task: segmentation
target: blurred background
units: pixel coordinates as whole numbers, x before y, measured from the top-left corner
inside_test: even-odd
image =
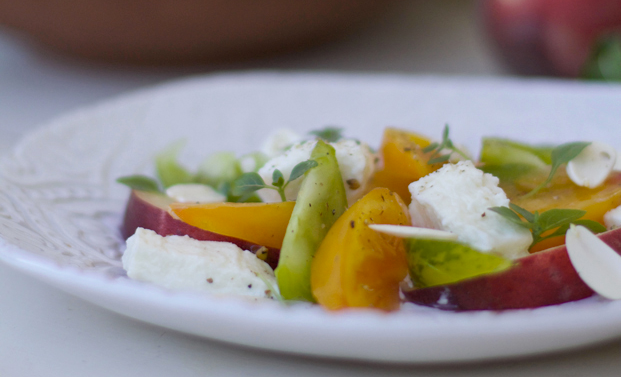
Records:
[[[61,112],[133,89],[193,74],[250,69],[356,71],[489,76],[526,75],[577,77],[611,80],[621,79],[621,38],[618,33],[621,29],[621,0],[411,0],[311,0],[294,2],[286,0],[137,0],[130,1],[83,0],[0,0],[0,119],[16,137],[20,129],[37,124]]]
[[[594,78],[612,80],[621,78],[621,37],[617,34],[621,29],[621,0],[411,0],[313,0],[294,2],[286,0],[135,0],[131,1],[81,0],[0,0],[0,121],[20,127],[41,122],[62,111],[122,92],[182,76],[226,70],[273,69],[391,72],[491,76],[520,74]]]

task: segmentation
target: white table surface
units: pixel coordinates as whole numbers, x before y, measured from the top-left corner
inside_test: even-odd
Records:
[[[326,375],[349,376],[583,376],[618,376],[621,369],[621,341],[580,350],[528,359],[448,366],[396,366],[333,361],[262,352],[197,338],[138,322],[107,311],[52,288],[0,264],[0,376],[14,377],[29,376],[225,376],[248,375],[257,376],[311,376]],[[368,28],[346,39],[302,52],[217,69],[276,69],[423,73],[459,75],[495,76],[507,74],[487,49],[477,23],[473,1],[433,1],[416,0],[403,4]],[[215,68],[169,69],[134,69],[87,64],[35,49],[16,36],[0,30],[0,151],[8,150],[23,135],[41,123],[66,111],[136,89],[192,74],[213,72]]]

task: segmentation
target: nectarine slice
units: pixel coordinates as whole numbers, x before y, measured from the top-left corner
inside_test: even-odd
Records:
[[[418,304],[448,310],[498,310],[532,308],[558,304],[578,300],[592,296],[595,292],[582,281],[571,262],[565,246],[559,246],[554,248],[536,253],[516,260],[513,267],[502,272],[481,276],[451,284],[411,290],[404,292],[406,300]],[[599,238],[621,255],[621,228],[600,234]]]
[[[255,253],[260,252],[259,258],[265,260],[273,269],[277,266],[280,252],[279,248],[266,247],[249,241],[204,230],[191,225],[172,217],[168,210],[173,200],[167,196],[157,193],[133,190],[131,193],[127,204],[121,231],[124,238],[131,236],[138,227],[152,230],[162,236],[175,235],[186,235],[197,240],[210,241],[230,242],[245,250]]]

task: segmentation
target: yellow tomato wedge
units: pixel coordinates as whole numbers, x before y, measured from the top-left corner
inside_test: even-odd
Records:
[[[206,204],[174,203],[170,205],[170,210],[183,221],[204,230],[249,241],[259,245],[276,248],[281,248],[289,219],[296,203],[292,202],[272,203],[210,203]]]
[[[380,149],[380,155],[383,163],[383,167],[375,173],[373,185],[376,187],[385,187],[399,194],[408,205],[411,197],[408,187],[410,183],[440,168],[443,164],[427,164],[430,159],[431,153],[424,153],[423,149],[431,143],[431,140],[423,136],[410,132],[393,128],[386,128],[384,132],[382,143]]]
[[[324,239],[314,257],[311,268],[311,286],[313,295],[319,304],[331,310],[336,310],[351,307],[368,307],[386,310],[394,310],[399,308],[399,284],[408,274],[408,265],[403,240],[399,238],[371,230],[367,224],[383,224],[410,225],[408,208],[398,195],[385,188],[376,188],[359,200],[336,221]]]
[[[542,212],[555,208],[584,210],[587,212],[582,219],[592,220],[604,224],[603,218],[606,212],[621,205],[621,173],[613,172],[601,186],[592,189],[578,186],[570,181],[564,170],[559,170],[549,186],[530,198],[523,196],[546,178],[537,176],[510,183],[501,182],[501,186],[505,191],[512,202],[532,212],[537,211]],[[559,236],[545,240],[534,246],[531,253],[564,244],[565,236]]]

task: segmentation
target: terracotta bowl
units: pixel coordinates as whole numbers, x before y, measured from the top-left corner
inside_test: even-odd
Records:
[[[170,64],[201,63],[241,59],[319,43],[351,30],[367,21],[387,7],[390,1],[372,0],[306,0],[302,1],[280,0],[137,0],[120,1],[100,0],[0,0],[0,22],[9,28],[23,32],[40,43],[69,54],[101,60],[137,63],[166,63]]]

